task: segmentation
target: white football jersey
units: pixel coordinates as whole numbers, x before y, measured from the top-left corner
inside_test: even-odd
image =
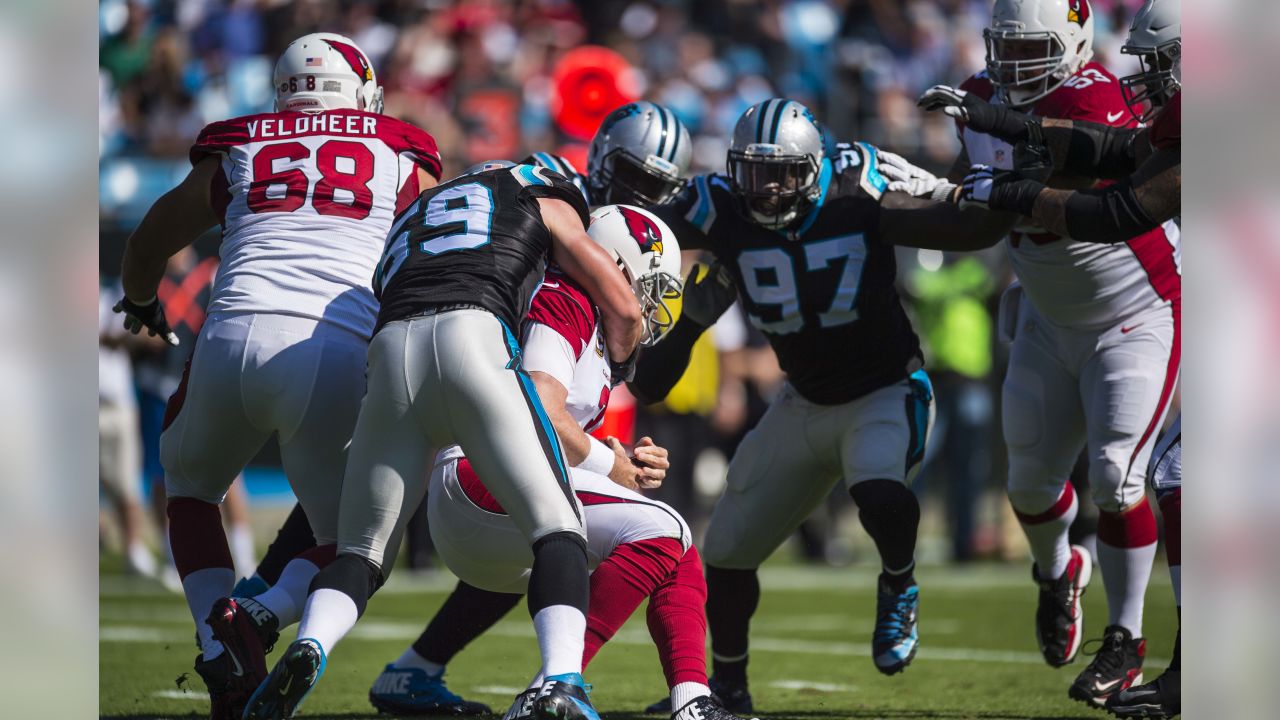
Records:
[[[378,305],[369,286],[395,216],[419,194],[416,170],[420,166],[438,179],[441,162],[432,136],[393,117],[353,110],[334,110],[315,114],[288,112],[253,115],[212,124],[204,129],[190,153],[193,165],[211,154],[220,157],[221,171],[215,175],[211,194],[223,228],[220,264],[208,312],[250,312],[295,315],[329,322],[368,338],[374,327]]]
[[[1027,295],[1041,316],[1057,325],[1078,329],[1099,329],[1115,325],[1148,308],[1166,302],[1181,302],[1180,231],[1173,221],[1122,243],[1100,244],[1062,238],[1030,223],[1019,225],[1005,241],[1013,267]],[[1132,127],[1137,124],[1123,99],[1117,79],[1104,66],[1090,62],[1065,84],[1035,104],[1030,111],[1039,116]],[[1006,142],[973,131],[961,124],[960,136],[970,162],[1005,169],[1013,167],[1013,148]],[[984,71],[966,81],[961,88],[995,102],[994,89]]]
[[[611,391],[611,374],[604,338],[600,330],[597,310],[586,292],[567,276],[551,268],[547,273],[533,301],[523,329],[522,366],[529,372],[544,372],[556,378],[568,391],[566,402],[569,413],[585,431],[590,432],[602,424]]]

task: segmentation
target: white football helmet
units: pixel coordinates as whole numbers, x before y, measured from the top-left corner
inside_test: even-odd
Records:
[[[380,113],[383,105],[383,89],[377,85],[375,74],[366,54],[350,38],[332,33],[313,33],[299,38],[292,42],[277,61],[274,72],[276,111],[293,111],[316,113],[334,109],[354,109]]]
[[[1021,108],[1050,94],[1082,68],[1093,56],[1094,21],[1088,0],[996,0],[993,10],[991,26],[984,31],[988,76],[1010,105]]]
[[[682,296],[680,248],[675,235],[661,219],[646,210],[631,205],[608,205],[596,209],[590,215],[589,236],[613,257],[629,281],[640,304],[644,326],[641,341],[642,346],[650,346],[662,339],[675,321],[677,302]]]
[[[1142,123],[1151,120],[1181,88],[1180,74],[1181,66],[1180,8],[1179,0],[1147,0],[1134,18],[1127,41],[1121,49],[1121,53],[1137,56],[1141,65],[1141,72],[1121,78],[1121,85],[1126,103]]]

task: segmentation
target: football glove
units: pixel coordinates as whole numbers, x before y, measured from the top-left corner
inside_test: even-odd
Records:
[[[703,328],[712,326],[735,301],[737,297],[736,287],[728,270],[721,265],[719,261],[715,261],[709,266],[694,264],[683,292],[681,316]]]
[[[877,149],[878,168],[883,176],[890,181],[887,187],[888,191],[902,192],[918,197],[928,197],[942,181],[931,173],[912,164],[904,158],[894,153]]]
[[[155,296],[145,303],[136,303],[125,296],[113,308],[114,312],[123,313],[125,317],[123,323],[124,328],[133,334],[138,334],[145,326],[150,336],[159,336],[167,343],[172,346],[178,346],[180,341],[167,322],[162,305]]]
[[[927,111],[941,110],[947,115],[961,121],[976,132],[993,135],[1010,143],[1017,143],[1027,139],[1028,126],[1039,127],[1039,120],[1034,116],[1016,111],[1006,106],[993,104],[972,93],[943,85],[936,85],[922,93],[916,105]]]

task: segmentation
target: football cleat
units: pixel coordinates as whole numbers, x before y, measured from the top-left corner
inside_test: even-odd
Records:
[[[714,702],[731,713],[742,714],[751,714],[753,710],[753,702],[746,683],[741,683],[721,681],[712,676],[708,682]],[[652,704],[645,709],[645,713],[662,714],[673,714],[671,698],[668,696]]]
[[[256,574],[250,577],[243,577],[236,583],[231,594],[232,597],[243,598],[252,598],[265,592],[271,587],[268,583]]]
[[[1129,631],[1121,626],[1108,626],[1104,632],[1100,648],[1093,654],[1094,658],[1073,683],[1068,693],[1071,698],[1099,708],[1103,708],[1110,696],[1136,684],[1141,684],[1143,676],[1142,669],[1146,643],[1144,639],[1133,639]]]
[[[285,720],[292,717],[297,708],[314,687],[324,672],[327,657],[317,641],[306,637],[290,644],[267,678],[256,690],[250,698],[242,716],[242,720]]]
[[[389,663],[375,681],[369,692],[369,699],[372,705],[380,711],[396,715],[440,715],[463,716],[492,714],[491,708],[483,704],[465,700],[448,689],[443,679],[444,669],[433,675],[419,668],[398,668]]]
[[[917,619],[919,603],[918,586],[913,579],[902,592],[894,592],[887,583],[883,573],[880,578],[877,599],[877,616],[872,642],[872,656],[876,668],[885,675],[892,675],[902,671],[915,657],[919,644]]]
[[[1106,710],[1120,718],[1173,718],[1181,713],[1180,693],[1180,670],[1169,669],[1152,682],[1127,688],[1114,693],[1106,700]]]
[[[223,652],[213,659],[205,662],[202,654],[195,659],[195,670],[202,677],[210,696],[210,720],[239,720],[241,711],[254,687],[234,663],[229,652]]]
[[[1036,618],[1036,637],[1044,659],[1052,667],[1062,667],[1072,662],[1077,656],[1083,637],[1083,609],[1081,601],[1091,577],[1092,559],[1087,549],[1077,544],[1070,547],[1071,558],[1063,575],[1057,579],[1044,580],[1039,577],[1037,570],[1033,565],[1032,576],[1040,588]]]
[[[742,720],[739,716],[730,712],[723,707],[711,696],[702,696],[689,702],[677,712],[672,715],[672,720]],[[759,720],[755,717],[750,720]]]
[[[250,691],[258,686],[267,676],[266,656],[271,650],[279,634],[276,630],[276,619],[262,607],[269,617],[264,617],[261,625],[245,607],[249,604],[258,605],[254,600],[238,600],[231,598],[222,598],[215,603],[206,621],[218,641],[222,643],[235,669],[240,670]]]
[[[533,702],[532,717],[536,720],[601,720],[589,699],[588,689],[580,673],[567,673],[547,677]]]
[[[537,697],[541,687],[535,687],[528,689],[516,696],[515,700],[503,717],[503,720],[530,720],[533,716],[534,701]]]

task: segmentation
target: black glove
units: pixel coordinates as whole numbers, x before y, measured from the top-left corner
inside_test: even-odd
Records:
[[[923,93],[917,103],[918,107],[928,111],[941,110],[950,116],[958,119],[976,132],[993,135],[1010,143],[1026,141],[1030,125],[1039,128],[1039,119],[1034,116],[1013,110],[1007,106],[993,104],[974,93],[956,89],[946,85],[936,85]]]
[[[736,287],[728,270],[721,265],[719,261],[715,261],[709,266],[694,264],[684,287],[681,316],[703,328],[710,327],[733,304],[737,297]]]
[[[640,349],[638,346],[625,361],[619,362],[610,359],[611,384],[614,388],[623,383],[632,381],[635,377],[636,369]]]
[[[1054,165],[1052,154],[1044,140],[1041,126],[1036,123],[1027,127],[1027,136],[1025,140],[1015,145],[1013,155],[1014,171],[1023,177],[1045,183],[1053,173]]]
[[[124,296],[113,308],[114,312],[125,314],[123,325],[125,329],[136,335],[145,327],[151,337],[159,335],[166,343],[172,346],[179,346],[179,340],[167,322],[163,308],[160,302],[154,296],[149,302],[142,304],[137,303]]]

